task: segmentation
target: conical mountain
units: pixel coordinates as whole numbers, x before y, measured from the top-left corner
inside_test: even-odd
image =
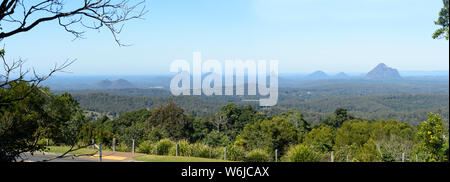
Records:
[[[401,78],[400,74],[398,73],[397,69],[396,69],[389,67],[383,63],[380,63],[365,76],[365,79],[374,80],[384,80],[397,79]]]
[[[349,76],[343,72],[341,72],[337,74],[333,77],[340,79],[348,78]]]
[[[315,71],[315,72],[308,75],[307,77],[310,79],[324,79],[328,78],[328,76],[325,72],[321,71]]]

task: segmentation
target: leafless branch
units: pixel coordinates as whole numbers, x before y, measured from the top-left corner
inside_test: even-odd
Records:
[[[0,54],[0,58],[3,62],[3,70],[0,74],[0,88],[9,89],[13,89],[13,83],[19,82],[27,82],[31,84],[31,87],[22,96],[14,98],[0,99],[0,105],[5,105],[9,104],[13,102],[22,100],[32,93],[34,89],[38,88],[41,82],[45,81],[50,77],[57,72],[63,72],[69,66],[77,60],[67,60],[61,65],[56,64],[50,71],[50,72],[44,75],[39,75],[33,68],[32,70],[33,76],[27,78],[27,74],[31,71],[28,69],[24,70],[23,67],[24,61],[20,59],[17,61],[13,61],[10,65],[5,59],[4,55]],[[17,75],[13,79],[11,75],[18,71]]]
[[[141,19],[147,12],[145,5],[145,0],[132,4],[127,0],[81,0],[66,2],[62,0],[43,0],[33,3],[26,0],[3,0],[0,6],[0,40],[16,34],[28,31],[40,24],[44,22],[57,20],[59,24],[66,31],[74,35],[75,39],[83,37],[84,31],[75,29],[75,24],[81,25],[77,28],[81,29],[85,28],[98,30],[105,26],[110,32],[119,46],[125,46],[120,41],[117,36],[121,31],[125,22],[132,19]],[[7,30],[3,30],[2,23],[8,22],[12,27]]]
[[[214,124],[217,128],[217,131],[220,132],[220,128],[221,124],[223,126],[228,123],[228,119],[227,116],[221,113],[216,113],[214,116],[214,117],[210,122]]]

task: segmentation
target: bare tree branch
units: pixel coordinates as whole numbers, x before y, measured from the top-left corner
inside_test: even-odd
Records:
[[[220,128],[221,124],[223,126],[228,123],[228,119],[226,115],[221,113],[216,113],[210,122],[216,126],[218,132],[220,132]]]
[[[11,85],[16,82],[27,82],[31,84],[31,86],[22,96],[14,98],[4,98],[0,99],[0,105],[6,105],[18,101],[22,100],[34,91],[34,89],[37,89],[40,83],[46,80],[50,77],[57,72],[63,72],[69,66],[77,60],[66,60],[62,65],[55,64],[55,66],[51,69],[49,73],[45,75],[38,75],[34,69],[32,69],[33,76],[27,79],[26,76],[30,71],[29,69],[23,70],[24,61],[20,59],[18,61],[14,61],[10,64],[8,64],[3,54],[0,54],[0,58],[3,62],[3,70],[0,74],[0,88],[7,89],[13,89]],[[12,80],[11,76],[14,72],[18,72],[18,76],[13,79]]]
[[[145,5],[145,0],[130,5],[129,0],[86,0],[70,1],[71,6],[61,0],[41,0],[40,2],[32,4],[31,2],[24,0],[4,0],[0,5],[0,40],[16,34],[28,31],[40,24],[48,21],[57,20],[59,24],[66,31],[74,35],[75,38],[83,38],[84,31],[74,29],[74,24],[79,24],[83,28],[99,30],[100,28],[105,27],[111,32],[115,40],[119,46],[125,46],[120,41],[117,36],[121,31],[125,21],[133,19],[141,19],[147,12]],[[14,26],[5,31],[1,25],[3,22],[7,22]]]

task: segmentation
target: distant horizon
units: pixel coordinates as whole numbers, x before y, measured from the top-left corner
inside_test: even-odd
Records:
[[[101,76],[110,76],[114,77],[127,76],[137,76],[135,77],[144,76],[172,76],[176,74],[174,73],[165,73],[167,74],[159,73],[161,74],[156,73],[152,74],[153,73],[147,74],[87,74],[65,73],[56,73],[55,76],[62,77],[87,77],[94,76],[92,77]],[[450,71],[448,70],[408,70],[402,71],[398,70],[399,74],[402,76],[436,76],[448,76],[450,75]],[[344,73],[350,76],[363,76],[368,73],[366,72],[328,72],[321,70],[314,70],[316,71],[308,72],[280,72],[279,75],[282,76],[306,76],[313,73],[317,71],[322,71],[328,75],[329,76],[333,76],[340,73]],[[432,73],[434,72],[435,74]]]

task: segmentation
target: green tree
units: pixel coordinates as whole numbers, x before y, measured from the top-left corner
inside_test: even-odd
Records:
[[[286,113],[282,113],[281,116],[287,119],[292,123],[298,128],[299,128],[302,133],[306,133],[310,131],[311,131],[311,127],[310,123],[305,120],[303,114],[300,113],[300,112],[293,110],[291,110]]]
[[[193,124],[193,132],[191,140],[195,142],[196,141],[200,141],[204,139],[214,128],[214,126],[204,118],[202,118],[198,117],[194,119]]]
[[[442,27],[438,29],[433,33],[432,38],[435,39],[441,38],[444,37],[447,41],[449,38],[449,0],[443,0],[444,7],[440,10],[438,20],[436,21],[435,22],[436,25],[442,26]]]
[[[163,135],[175,140],[185,139],[190,138],[193,132],[192,123],[193,125],[193,119],[184,114],[183,108],[176,106],[174,102],[170,101],[167,105],[163,106],[162,105],[152,111],[151,115],[147,121],[147,126],[154,127],[159,130]]]
[[[51,120],[55,121],[51,127],[47,127],[43,130],[47,130],[46,137],[50,138],[56,143],[61,143],[67,145],[74,146],[78,142],[79,138],[79,132],[85,120],[84,116],[78,102],[68,93],[64,93],[59,96],[50,96],[51,98],[50,104],[46,107],[48,115],[51,119]]]
[[[372,138],[371,137],[368,141],[358,148],[358,149],[354,157],[354,161],[365,162],[379,162],[381,158],[381,154],[380,153],[377,149],[376,145]]]
[[[246,124],[250,124],[254,123],[263,119],[263,115],[257,112],[257,110],[250,106],[246,106],[242,107],[236,105],[232,103],[229,104],[225,105],[224,105],[217,114],[219,116],[224,116],[221,118],[217,118],[216,116],[215,120],[220,122],[222,126],[221,130],[223,129],[226,134],[230,137],[230,139],[234,140],[237,135],[242,131]],[[219,121],[220,119],[224,120],[226,121],[221,122]]]
[[[378,151],[381,155],[379,160],[388,162],[393,161],[400,161],[403,154],[409,155],[411,154],[416,137],[416,129],[412,125],[408,123],[400,122],[393,120],[384,120],[372,123],[372,130],[370,133],[372,139],[373,139]]]
[[[20,153],[27,152],[34,152],[46,148],[42,143],[37,142],[44,137],[50,138],[57,142],[74,146],[78,138],[78,133],[84,120],[77,102],[68,94],[63,94],[60,96],[51,95],[48,88],[40,87],[36,87],[39,89],[31,89],[32,85],[27,82],[21,81],[17,81],[13,83],[10,83],[11,87],[6,89],[0,89],[0,98],[5,99],[22,97],[25,93],[27,96],[22,99],[7,103],[0,104],[0,160],[5,161],[9,161],[16,160]]]
[[[230,140],[228,136],[222,133],[215,130],[206,135],[206,136],[203,140],[204,143],[210,146],[227,146],[230,142]]]
[[[438,114],[429,113],[428,120],[419,125],[417,134],[419,141],[415,148],[415,152],[420,156],[421,160],[431,162],[444,161],[446,157],[445,149],[445,141],[444,136],[445,132],[445,128],[441,119]]]
[[[370,137],[370,133],[372,130],[371,124],[369,122],[365,121],[351,120],[353,121],[347,121],[343,123],[341,127],[336,130],[335,145],[334,143],[333,149],[336,153],[336,161],[346,161],[347,155],[349,158],[349,160],[358,156],[361,151],[361,147],[369,141]],[[371,145],[367,146],[368,147]]]
[[[328,152],[332,151],[333,145],[334,145],[335,131],[334,129],[328,126],[320,126],[320,127],[312,129],[309,133],[306,134],[303,143],[307,145],[312,146],[316,151],[323,152]]]
[[[322,122],[325,126],[326,125],[330,126],[334,128],[338,128],[346,121],[354,119],[354,117],[348,114],[347,110],[343,108],[337,108],[334,112],[332,116],[330,117],[325,118]]]
[[[46,126],[57,125],[53,123],[45,122],[50,118],[46,116],[43,106],[49,103],[49,98],[42,93],[48,91],[48,89],[42,88],[43,92],[36,90],[31,91],[26,98],[16,102],[11,102],[0,105],[0,161],[12,161],[16,159],[22,151],[28,151],[32,152],[43,149],[45,147],[36,142],[44,135],[44,129]],[[25,82],[15,82],[11,84],[12,88],[6,89],[0,89],[0,99],[16,98],[22,95],[29,90],[31,86]]]
[[[16,159],[21,152],[32,152],[43,149],[43,145],[37,142],[41,137],[46,136],[72,145],[71,151],[77,135],[75,135],[81,127],[81,121],[85,120],[73,104],[68,96],[64,95],[59,98],[53,98],[46,88],[39,87],[40,83],[52,76],[56,72],[61,71],[74,61],[65,62],[62,66],[56,66],[45,77],[35,73],[31,76],[25,74],[29,73],[23,67],[24,61],[20,59],[9,64],[5,59],[5,50],[0,48],[0,57],[3,61],[3,68],[0,75],[0,161],[11,161]],[[116,36],[121,32],[123,22],[141,17],[146,13],[145,8],[135,13],[138,8],[142,7],[142,2],[134,5],[129,5],[128,1],[108,1],[104,0],[92,1],[86,1],[79,3],[68,3],[63,1],[51,0],[30,1],[12,0],[4,0],[0,5],[0,41],[31,30],[45,22],[58,21],[57,25],[78,38],[83,36],[84,31],[79,29],[96,29],[107,28],[112,34],[118,44],[122,45]],[[77,23],[79,27],[74,28]]]
[[[299,129],[293,124],[285,118],[281,117],[275,117],[271,119],[272,120],[267,119],[261,122],[257,122],[253,124],[248,124],[237,138],[235,143],[239,146],[243,147],[248,151],[255,149],[262,149],[266,150],[269,154],[273,154],[275,149],[279,150],[280,155],[284,154],[285,150],[291,145],[299,143],[301,141],[302,135]]]
[[[150,116],[151,112],[146,109],[140,109],[142,110],[133,111],[122,114],[118,119],[114,120],[110,120],[105,116],[101,119],[96,121],[97,125],[96,127],[100,127],[104,130],[112,133],[118,137],[118,142],[123,143],[129,146],[133,145],[132,144],[132,139],[134,139],[136,143],[144,142],[146,140],[158,141],[165,137],[161,136],[160,137],[158,132],[154,132],[154,127],[148,125],[147,120]]]

